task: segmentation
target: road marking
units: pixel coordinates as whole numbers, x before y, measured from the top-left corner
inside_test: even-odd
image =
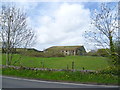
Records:
[[[38,82],[49,83],[60,84],[73,85],[77,85],[88,86],[92,86],[103,87],[107,87],[110,88],[108,87],[114,88],[118,88],[119,86],[105,85],[99,85],[85,84],[80,84],[72,83],[58,82],[44,81],[38,80],[28,79],[20,78],[12,77],[2,76],[3,78],[7,78],[11,79],[22,80],[33,82]],[[1,76],[0,76],[0,77],[1,77]]]

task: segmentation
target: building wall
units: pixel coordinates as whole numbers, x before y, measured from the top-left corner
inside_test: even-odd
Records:
[[[77,55],[76,50],[65,50],[63,51],[62,49],[61,53],[63,53],[65,55]]]
[[[82,48],[77,49],[77,55],[85,55],[86,52],[84,47],[80,47]]]
[[[85,51],[84,47],[80,47],[80,48],[73,50],[68,50],[66,51],[65,49],[64,53],[63,51],[64,55],[85,55],[86,51]]]
[[[65,55],[84,55],[86,52],[83,46],[80,46],[82,47],[72,50],[57,50],[59,51],[54,50],[51,52],[57,52],[61,53]],[[49,52],[49,50],[45,50],[47,51],[43,51],[45,52]]]

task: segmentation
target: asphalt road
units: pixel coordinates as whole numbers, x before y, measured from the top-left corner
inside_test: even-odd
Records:
[[[57,82],[45,81],[37,80],[27,79],[19,78],[9,77],[3,76],[2,79],[2,88],[118,88],[118,86],[112,86],[100,85],[96,85],[82,84],[69,83]]]

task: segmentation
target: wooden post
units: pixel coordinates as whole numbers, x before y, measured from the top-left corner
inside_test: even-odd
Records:
[[[44,68],[44,63],[45,62],[41,61],[42,68]]]
[[[42,67],[44,68],[44,61]]]
[[[74,69],[74,60],[72,63],[72,69]]]
[[[69,68],[68,63],[67,65],[67,71]]]
[[[83,69],[84,70],[85,70],[84,66]]]
[[[44,68],[44,59],[42,62],[42,68]]]

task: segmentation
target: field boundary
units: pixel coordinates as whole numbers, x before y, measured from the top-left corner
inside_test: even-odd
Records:
[[[35,68],[30,67],[16,66],[11,66],[13,65],[10,66],[2,65],[2,68],[6,68],[19,69],[29,70],[40,71],[66,71],[77,72],[75,71],[84,72],[96,72],[97,74],[97,71],[93,70],[85,70],[71,69],[59,69],[45,68],[39,68],[33,67]]]

